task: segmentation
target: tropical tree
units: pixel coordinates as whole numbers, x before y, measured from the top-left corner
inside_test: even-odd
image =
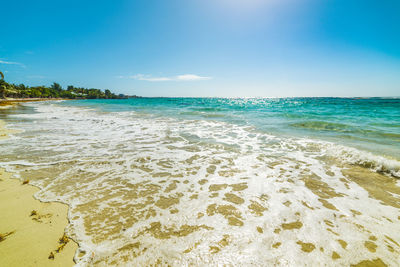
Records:
[[[58,92],[62,91],[62,89],[61,85],[55,82],[51,85],[51,88]]]
[[[0,83],[0,98],[5,98],[6,84],[6,82],[4,80],[4,75],[0,70],[0,78],[1,76]]]
[[[105,92],[105,97],[108,98],[112,98],[112,94],[110,90],[106,89]]]
[[[77,99],[75,98],[84,99],[103,99],[105,98],[110,99],[123,98],[127,98],[127,96],[121,95],[116,95],[107,89],[103,92],[102,90],[98,89],[89,89],[80,87],[76,87],[69,85],[65,91],[60,84],[55,82],[49,87],[47,86],[37,86],[33,87],[27,86],[23,84],[15,84],[7,83],[4,79],[4,74],[0,71],[0,98],[10,97],[15,98],[58,98]]]

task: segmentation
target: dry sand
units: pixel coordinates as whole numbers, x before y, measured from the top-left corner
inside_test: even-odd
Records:
[[[20,180],[11,178],[12,174],[0,169],[0,266],[70,266],[74,265],[73,258],[78,245],[70,239],[65,238],[63,243],[59,240],[64,236],[64,230],[68,224],[67,214],[68,210],[68,206],[60,203],[44,203],[34,199],[33,194],[39,189],[28,184],[23,184]],[[0,121],[0,139],[5,139],[10,131],[4,128],[4,122]],[[48,259],[52,252],[55,259]],[[55,251],[61,247],[59,252]]]

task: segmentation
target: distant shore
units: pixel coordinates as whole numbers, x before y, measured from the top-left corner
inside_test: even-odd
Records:
[[[64,204],[52,202],[48,203],[41,202],[32,196],[39,189],[30,185],[28,180],[24,182],[17,179],[12,179],[12,174],[0,168],[0,266],[70,266],[74,265],[73,258],[78,247],[74,241],[64,236],[64,231],[68,224],[68,206]],[[5,100],[0,100],[0,105],[9,105],[18,102],[37,101],[50,100],[48,99],[9,99]],[[4,122],[0,120],[0,140],[8,138],[8,134],[13,132],[5,128]]]
[[[69,99],[59,98],[8,98],[4,99],[0,99],[0,106],[4,106],[13,105],[17,103],[29,102],[48,101],[66,100],[70,100]]]

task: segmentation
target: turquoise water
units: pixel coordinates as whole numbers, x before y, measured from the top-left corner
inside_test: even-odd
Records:
[[[306,137],[334,142],[355,147],[392,158],[400,159],[400,98],[366,98],[362,99],[348,98],[137,98],[139,99],[115,100],[93,100],[65,101],[63,105],[85,106],[95,108],[107,112],[134,111],[161,117],[165,116],[185,120],[206,120],[221,121],[242,126],[250,126],[262,132],[287,136]]]

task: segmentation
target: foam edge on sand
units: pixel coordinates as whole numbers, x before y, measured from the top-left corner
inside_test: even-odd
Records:
[[[78,247],[77,243],[68,237],[64,235],[65,229],[68,225],[68,205],[55,202],[44,203],[34,198],[33,194],[39,190],[27,181],[22,181],[12,178],[12,174],[0,168],[0,266],[72,266],[75,264],[73,259]],[[5,128],[4,122],[0,121],[0,139],[5,139],[11,131]]]

